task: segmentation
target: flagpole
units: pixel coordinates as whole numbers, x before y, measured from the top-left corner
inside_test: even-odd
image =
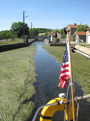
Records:
[[[71,84],[71,88],[72,100],[72,109],[73,117],[73,121],[75,121],[75,117],[74,104],[74,96],[73,85],[73,81],[72,70],[72,66],[71,57],[70,44],[69,34],[70,30],[67,30],[68,43],[69,55],[70,67],[70,76]]]

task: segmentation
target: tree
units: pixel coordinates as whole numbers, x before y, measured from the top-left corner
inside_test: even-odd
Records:
[[[62,33],[61,38],[65,38],[65,36],[67,35],[63,34]]]
[[[65,27],[60,30],[61,36],[61,38],[65,38],[66,35],[64,33],[64,29],[66,29],[66,27]]]
[[[0,34],[2,37],[2,38],[7,39],[11,39],[12,38],[12,34],[10,30],[4,30],[6,31],[1,31]]]
[[[16,36],[20,38],[23,36],[23,23],[21,22],[16,23],[18,22],[14,22],[11,26],[11,30],[14,35],[18,35]],[[24,27],[25,29],[25,35],[29,35],[29,28],[27,24],[25,23]]]
[[[0,35],[0,41],[2,39],[2,35]]]
[[[57,31],[55,34],[55,38],[57,38]]]
[[[76,30],[77,31],[86,31],[84,30],[88,28],[88,25],[87,24],[83,25],[82,24],[78,26]]]
[[[32,36],[37,36],[38,34],[38,30],[36,28],[32,28]],[[31,36],[31,29],[29,29],[29,33]]]
[[[37,28],[38,34],[41,33],[45,33],[47,30],[47,32],[51,32],[53,30],[51,29],[41,28]]]
[[[46,29],[45,36],[46,37],[48,37],[48,31]]]

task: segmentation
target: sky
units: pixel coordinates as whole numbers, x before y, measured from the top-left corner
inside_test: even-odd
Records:
[[[32,23],[32,27],[35,28],[40,28],[57,29],[61,29],[64,27],[68,26],[68,24],[73,24],[75,23],[79,25],[80,24],[87,24],[90,28],[90,0],[0,0],[0,31],[5,30],[10,30],[12,23],[20,21],[23,22],[23,11],[25,11],[25,23],[27,23],[30,29],[31,27],[31,21]]]

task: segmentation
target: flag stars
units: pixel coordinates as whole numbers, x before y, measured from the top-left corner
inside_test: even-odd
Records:
[[[68,53],[67,48],[66,46],[65,52],[63,58],[63,62],[67,62],[68,60]]]

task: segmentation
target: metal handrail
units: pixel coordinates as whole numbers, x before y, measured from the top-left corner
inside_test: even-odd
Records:
[[[87,54],[76,49],[71,47],[72,51],[75,52],[76,52],[90,59],[90,55]]]
[[[47,106],[58,105],[58,102],[56,102],[56,103],[44,105],[40,106],[37,110],[32,120],[33,121],[35,121],[39,112],[43,107]]]

